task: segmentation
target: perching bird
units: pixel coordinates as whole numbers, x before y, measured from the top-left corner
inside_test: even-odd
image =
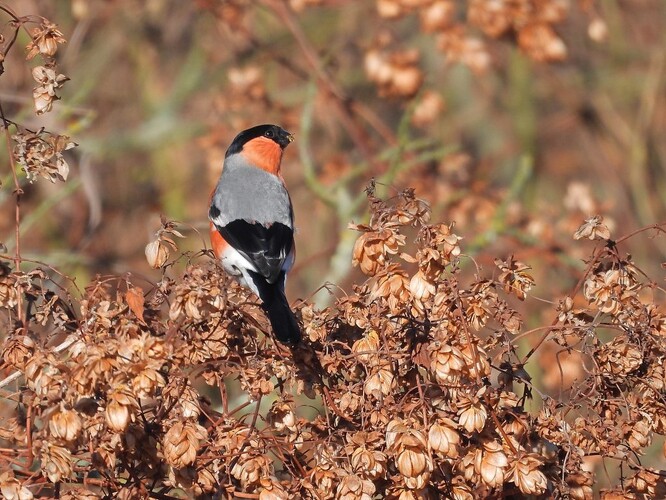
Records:
[[[212,197],[209,211],[211,243],[214,252],[226,271],[259,296],[277,339],[282,343],[294,345],[300,341],[301,334],[297,321],[289,306],[285,293],[286,276],[293,265],[295,257],[293,209],[289,195],[280,172],[283,151],[293,139],[292,135],[277,125],[259,125],[243,131],[236,136],[226,152],[222,172]]]

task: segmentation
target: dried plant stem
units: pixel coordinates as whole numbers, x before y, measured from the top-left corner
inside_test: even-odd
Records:
[[[6,46],[3,51],[3,55],[6,55],[14,44],[17,38],[18,34],[19,28],[22,24],[20,19],[6,6],[0,5],[0,9],[7,14],[12,18],[14,24],[16,25],[13,33],[11,38],[9,42]]]
[[[10,374],[10,375],[6,377],[2,380],[0,380],[0,389],[8,385],[15,380],[16,380],[21,377],[22,373],[23,372],[17,371]]]
[[[20,272],[21,258],[20,235],[21,198],[23,191],[19,183],[14,156],[12,152],[12,143],[9,128],[10,122],[6,118],[1,102],[0,105],[0,118],[2,119],[7,148],[7,152],[9,159],[9,164],[11,169],[14,186],[15,205],[14,214],[15,238],[14,264],[16,272]],[[18,325],[23,326],[23,307],[22,300],[19,300],[17,306]]]
[[[570,297],[574,297],[580,290],[591,271],[605,252],[619,244],[639,234],[650,230],[654,230],[660,233],[666,233],[666,222],[656,224],[648,225],[623,236],[618,239],[613,241],[609,240],[605,246],[596,248],[591,259],[588,263],[585,269],[570,295]],[[552,328],[556,326],[559,320],[556,317],[539,340],[521,361],[523,367],[531,357],[540,347],[552,332]]]
[[[222,411],[223,415],[227,415],[229,413],[228,402],[228,398],[227,394],[226,385],[223,378],[220,374],[216,374],[216,378],[219,390],[221,402],[222,402]]]
[[[234,497],[252,499],[256,499],[261,498],[259,494],[250,493],[240,492],[236,490],[233,490],[230,492]],[[226,491],[229,492],[229,490]]]
[[[353,103],[325,70],[323,62],[299,25],[288,5],[282,1],[274,0],[262,0],[262,3],[277,15],[291,33],[302,52],[305,59],[313,70],[318,80],[322,83],[333,98],[343,124],[348,131],[349,135],[368,162],[376,171],[379,166],[374,158],[374,152],[370,146],[371,141],[368,133],[357,121],[354,115],[355,111],[366,119],[382,137],[384,141],[391,145],[396,144],[397,140],[388,127],[379,125],[381,121],[373,112],[358,102]]]
[[[58,353],[66,349],[74,343],[78,338],[74,335],[70,335],[60,344],[53,349],[53,353]],[[21,377],[22,373],[23,372],[17,371],[11,374],[0,381],[0,389],[6,386],[15,380]]]
[[[489,412],[495,424],[497,430],[501,436],[503,441],[507,445],[514,455],[518,455],[518,451],[513,444],[509,438],[500,421],[499,420],[488,394],[484,394],[484,399],[490,410]]]
[[[607,247],[597,247],[594,252],[592,258],[589,262],[571,294],[570,297],[574,297],[582,287],[587,277],[601,257],[601,256],[605,251]],[[551,329],[547,329],[540,339],[521,361],[520,365],[524,366],[531,357],[540,347],[550,335],[552,330]],[[558,317],[555,317],[550,326],[552,327],[556,326],[559,321]]]
[[[256,425],[259,416],[261,404],[263,397],[264,396],[260,394],[256,402],[255,409],[252,416],[252,420],[250,425],[251,433],[255,432],[257,430]]]
[[[30,469],[32,468],[34,462],[33,447],[32,430],[33,418],[33,407],[28,405],[26,420],[26,441],[28,453],[27,461],[28,459],[28,464],[27,468]]]

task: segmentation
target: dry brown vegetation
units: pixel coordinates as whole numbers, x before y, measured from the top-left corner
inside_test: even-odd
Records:
[[[664,242],[665,68],[662,1],[470,0],[124,1],[0,2],[0,114],[4,134],[0,271],[0,492],[4,498],[257,498],[261,499],[482,498],[664,498],[666,494],[666,319],[663,283]],[[284,174],[296,203],[298,260],[289,284],[305,341],[291,351],[275,342],[256,298],[225,276],[202,240],[207,195],[233,133],[257,122],[277,122],[296,133],[297,142],[287,150]]]

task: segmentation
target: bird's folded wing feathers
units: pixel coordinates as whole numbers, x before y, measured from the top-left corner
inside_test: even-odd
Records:
[[[281,223],[276,223],[265,225],[238,219],[234,220],[223,226],[215,224],[217,229],[225,240],[252,263],[256,268],[259,274],[265,278],[269,283],[275,283],[280,275],[285,261],[292,250],[293,244],[293,229]]]

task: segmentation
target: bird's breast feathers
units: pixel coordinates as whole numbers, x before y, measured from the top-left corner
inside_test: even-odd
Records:
[[[229,246],[232,250],[216,251],[217,256],[223,259],[223,264],[248,269],[261,275],[270,283],[274,283],[285,269],[285,262],[290,268],[293,261],[293,212],[290,198],[281,178],[247,163],[241,154],[234,154],[226,158],[222,174],[213,195],[209,212],[214,247],[216,240],[220,240],[218,247]],[[222,256],[232,252],[225,260]]]
[[[233,155],[225,159],[223,171],[212,198],[210,213],[210,219],[219,227],[225,226],[235,220],[242,220],[267,225],[279,223],[293,229],[293,213],[290,199],[287,190],[280,178],[259,168],[250,165],[239,155]]]

